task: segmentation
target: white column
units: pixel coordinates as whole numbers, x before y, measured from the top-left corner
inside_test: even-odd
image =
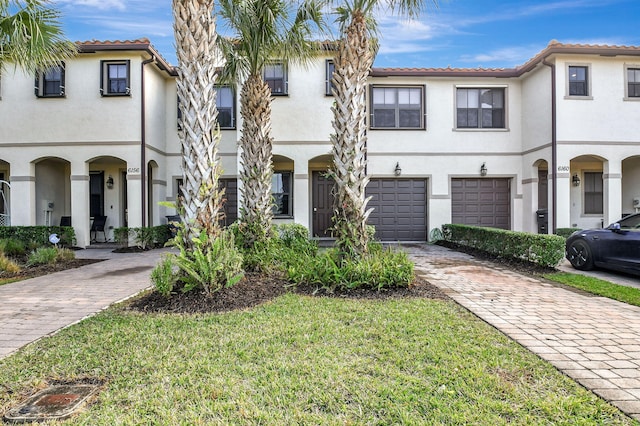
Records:
[[[90,210],[89,165],[83,161],[71,162],[71,174],[70,178],[71,190],[71,222],[75,232],[76,238],[76,244],[80,247],[87,247],[90,243]]]
[[[135,168],[129,168],[130,172],[127,173],[127,204],[126,208],[127,210],[128,228],[142,227],[142,206],[141,202],[142,186],[141,176],[139,172],[139,167]],[[130,171],[135,169],[139,173],[132,172]]]
[[[622,214],[622,161],[611,161],[604,162],[603,169],[603,219],[605,228],[609,224],[620,219]]]
[[[556,228],[567,228],[572,227],[571,220],[571,203],[577,201],[571,199],[571,177],[570,173],[557,173],[556,176],[557,181],[556,196],[556,217],[557,221]],[[552,215],[550,210],[549,219],[549,226],[552,231]],[[551,179],[548,184],[552,185]]]
[[[311,232],[311,201],[310,197],[312,189],[310,185],[309,175],[306,171],[306,164],[304,164],[299,167],[300,170],[294,170],[293,195],[293,204],[294,222],[303,225]],[[294,169],[298,169],[298,163],[306,163],[303,161],[296,161],[295,164]]]
[[[35,165],[31,163],[19,163],[11,162],[11,169],[10,183],[11,187],[11,203],[10,207],[11,221],[11,226],[32,226],[36,225],[36,201],[35,190],[36,186],[35,177]]]

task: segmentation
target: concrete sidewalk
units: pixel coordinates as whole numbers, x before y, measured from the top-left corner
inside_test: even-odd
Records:
[[[168,249],[161,249],[140,253],[116,254],[108,250],[84,250],[76,252],[77,258],[110,259],[79,268],[67,270],[40,277],[0,286],[0,358],[7,356],[27,344],[49,335],[100,311],[112,304],[132,296],[151,286],[149,277],[152,269],[157,263],[160,257]]]
[[[416,264],[416,272],[443,290],[454,300],[488,323],[555,366],[564,373],[634,418],[640,421],[640,308],[601,297],[591,296],[568,290],[539,279],[526,276],[439,246],[421,245],[405,247]]]

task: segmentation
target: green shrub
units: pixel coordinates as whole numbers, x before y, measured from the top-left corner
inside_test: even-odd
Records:
[[[7,258],[4,254],[0,253],[0,271],[11,273],[16,273],[20,272],[21,269],[19,265],[13,261]]]
[[[113,230],[114,236],[114,240],[119,244],[125,247],[127,247],[129,242],[129,238],[132,232],[131,228],[125,227],[118,227]]]
[[[235,245],[233,233],[223,230],[217,238],[212,239],[202,232],[199,237],[192,238],[193,247],[189,249],[182,244],[181,229],[175,241],[180,253],[174,256],[174,260],[180,272],[180,279],[184,285],[182,290],[186,292],[196,288],[203,288],[208,295],[215,293],[224,287],[230,287],[237,283],[243,276],[242,268],[243,260],[242,255]]]
[[[153,246],[153,239],[154,235],[151,228],[147,227],[136,227],[138,228],[133,228],[134,240],[138,246],[145,250]]]
[[[23,256],[26,252],[26,248],[24,243],[20,240],[13,238],[5,238],[0,240],[0,252],[4,253],[7,256]]]
[[[288,280],[296,284],[308,283],[317,285],[329,291],[368,288],[379,290],[397,287],[408,287],[414,279],[414,266],[405,252],[388,248],[384,250],[380,244],[374,243],[369,245],[369,254],[357,260],[347,259],[341,260],[337,249],[330,249],[314,255],[298,256],[297,262],[289,265],[286,272]]]
[[[177,275],[175,269],[175,264],[173,256],[169,255],[165,255],[159,264],[151,271],[151,280],[158,292],[164,296],[169,296],[173,290],[177,280]]]
[[[64,262],[69,261],[75,259],[75,253],[73,250],[66,248],[57,248],[57,251],[56,262]]]
[[[572,234],[577,231],[581,230],[581,228],[558,228],[555,233],[557,235],[562,237],[566,239],[567,238]]]
[[[40,246],[49,244],[49,235],[56,233],[61,238],[60,245],[69,247],[76,244],[75,232],[73,227],[63,226],[12,226],[8,227],[0,227],[0,239],[13,238],[22,241],[27,246],[31,245]]]
[[[164,246],[172,237],[171,229],[169,225],[158,225],[151,228],[153,244],[160,247]]]
[[[442,227],[445,240],[484,251],[498,256],[523,260],[538,264],[547,267],[554,267],[558,265],[565,255],[565,239],[557,235],[535,234],[483,227],[455,224],[447,224]]]
[[[49,264],[53,264],[57,262],[58,258],[58,250],[54,247],[39,247],[29,255],[27,263],[28,266],[40,265]]]

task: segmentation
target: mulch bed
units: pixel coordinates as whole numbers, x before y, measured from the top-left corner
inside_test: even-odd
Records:
[[[37,277],[43,275],[47,275],[52,273],[75,268],[102,261],[99,259],[74,259],[69,261],[59,262],[54,264],[50,264],[29,266],[22,266],[22,269],[16,273],[11,273],[4,271],[0,271],[0,279],[14,279],[19,280]]]
[[[155,291],[151,291],[132,301],[128,308],[135,311],[161,313],[198,313],[223,312],[246,309],[265,303],[288,292],[293,292],[309,296],[346,298],[355,299],[379,299],[419,297],[437,299],[446,299],[447,297],[442,291],[425,280],[418,278],[409,288],[397,288],[378,291],[371,289],[359,289],[346,292],[338,291],[331,293],[310,285],[299,286],[295,287],[282,278],[260,274],[252,273],[246,275],[239,283],[229,288],[225,288],[209,297],[202,291],[192,291],[185,293],[178,291],[166,298]]]

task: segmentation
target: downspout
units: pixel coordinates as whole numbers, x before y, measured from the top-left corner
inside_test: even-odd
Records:
[[[141,150],[140,157],[141,189],[141,227],[146,227],[146,215],[147,217],[146,208],[146,150],[146,116],[145,89],[144,66],[156,60],[153,54],[150,59],[146,60],[141,63]]]
[[[552,178],[552,210],[551,208],[553,227],[552,231],[554,235],[557,230],[557,133],[556,110],[556,68],[555,63],[548,63],[546,57],[542,62],[545,66],[549,66],[551,70],[551,112],[552,116],[551,119],[552,133],[551,137],[552,149],[552,170],[551,174]]]

